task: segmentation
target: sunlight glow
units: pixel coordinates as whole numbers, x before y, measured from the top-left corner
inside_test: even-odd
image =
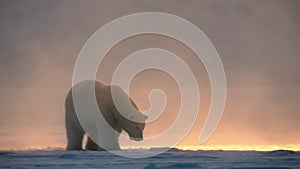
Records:
[[[283,150],[287,150],[300,151],[300,144],[293,144],[289,145],[208,145],[190,146],[181,146],[175,147],[184,150],[222,150],[241,151],[264,151]]]

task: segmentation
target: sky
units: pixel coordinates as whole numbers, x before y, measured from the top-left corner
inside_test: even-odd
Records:
[[[0,7],[0,121],[0,149],[21,149],[33,147],[64,147],[66,143],[64,123],[64,99],[72,84],[72,76],[75,62],[82,47],[89,37],[98,29],[114,19],[130,14],[140,12],[161,12],[173,14],[188,20],[200,28],[211,40],[218,52],[223,63],[227,80],[227,99],[224,113],[221,121],[213,136],[203,145],[198,145],[198,138],[209,108],[210,98],[210,85],[206,71],[201,62],[197,61],[193,52],[181,43],[173,39],[156,35],[146,35],[136,36],[125,40],[115,46],[106,56],[105,63],[101,64],[97,75],[97,79],[106,83],[110,82],[113,71],[120,61],[132,52],[149,47],[158,47],[169,50],[183,58],[197,76],[197,81],[200,87],[201,101],[199,115],[193,128],[180,145],[185,146],[228,145],[273,145],[300,144],[300,89],[299,67],[300,39],[300,2],[296,0],[250,0],[204,1],[192,0],[188,2],[177,0],[153,1],[137,0],[119,1],[115,0],[105,1],[88,0],[84,1],[74,0],[28,0],[24,1],[8,0],[0,0]],[[178,108],[180,103],[179,92],[174,80],[166,74],[152,69],[139,74],[133,81],[130,90],[130,96],[134,99],[141,110],[145,110],[149,107],[148,94],[151,89],[160,88],[166,92],[168,99],[166,110],[158,120],[147,125],[145,132],[145,138],[157,135],[172,125],[178,112]]]

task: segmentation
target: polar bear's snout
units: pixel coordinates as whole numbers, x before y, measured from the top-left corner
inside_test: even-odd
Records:
[[[143,131],[137,131],[139,132],[128,133],[129,135],[130,140],[138,141],[142,141],[143,139]]]
[[[144,139],[142,138],[138,138],[130,137],[130,140],[138,141],[142,141]]]
[[[143,133],[141,133],[140,136],[137,137],[133,136],[129,136],[130,140],[138,141],[142,141],[143,139]]]

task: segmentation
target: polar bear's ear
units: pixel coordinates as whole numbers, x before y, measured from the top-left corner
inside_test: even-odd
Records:
[[[130,115],[129,118],[131,120],[135,119],[134,118],[134,115]]]
[[[148,119],[148,116],[147,115],[143,115],[143,119],[146,120]]]
[[[134,116],[136,115],[132,115],[128,118],[131,120],[136,120],[141,122],[142,121],[146,121],[147,118],[148,120],[148,116],[146,115],[140,114],[142,115]]]

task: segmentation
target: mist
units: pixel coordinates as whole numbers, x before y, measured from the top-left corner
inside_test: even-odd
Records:
[[[163,12],[177,15],[188,20],[200,28],[210,39],[215,46],[222,60],[227,78],[228,92],[226,105],[222,121],[212,137],[206,144],[243,144],[247,145],[268,144],[276,145],[281,144],[300,144],[300,111],[300,80],[299,76],[300,50],[300,2],[296,0],[255,0],[247,1],[237,0],[219,1],[215,0],[207,1],[157,1],[153,2],[136,0],[122,1],[64,0],[60,1],[34,0],[21,1],[11,0],[1,0],[0,5],[0,109],[0,149],[9,149],[35,147],[57,147],[66,145],[64,122],[64,103],[65,97],[72,84],[72,75],[77,56],[87,39],[102,26],[116,18],[138,12]],[[198,137],[209,108],[210,98],[210,85],[205,69],[201,63],[195,61],[194,53],[180,43],[170,38],[152,35],[134,37],[122,42],[116,46],[107,54],[107,58],[98,71],[97,79],[106,83],[110,82],[114,68],[121,60],[134,51],[147,47],[158,47],[172,51],[183,58],[197,76],[197,80],[200,85],[201,105],[198,118],[194,127],[181,145],[198,145]],[[169,100],[165,113],[159,120],[146,128],[146,137],[158,134],[172,124],[178,110],[178,89],[174,81],[168,75],[155,71],[148,71],[136,77],[132,84],[130,94],[143,111],[149,106],[148,95],[150,90],[157,87],[165,89]]]

